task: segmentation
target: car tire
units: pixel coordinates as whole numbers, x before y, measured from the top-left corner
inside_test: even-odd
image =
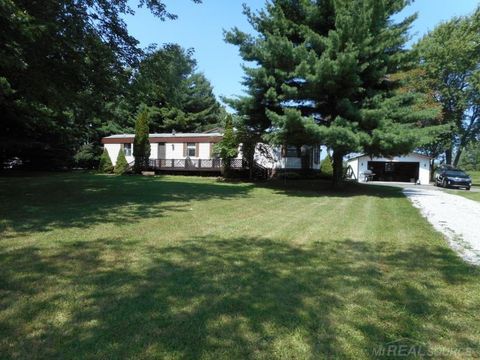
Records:
[[[470,189],[470,187],[466,187],[466,190],[469,191]]]

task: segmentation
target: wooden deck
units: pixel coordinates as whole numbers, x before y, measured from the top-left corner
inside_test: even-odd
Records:
[[[191,171],[195,172],[202,171],[207,171],[209,172],[216,171],[220,172],[222,167],[223,161],[222,159],[150,159],[150,166],[152,170],[159,171]],[[244,169],[245,167],[244,161],[241,159],[231,159],[231,169]]]

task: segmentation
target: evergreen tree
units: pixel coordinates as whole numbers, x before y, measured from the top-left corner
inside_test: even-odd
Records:
[[[128,170],[129,165],[126,159],[124,150],[121,148],[118,154],[116,162],[114,169],[114,173],[118,175],[122,175],[126,173]]]
[[[186,79],[186,88],[182,104],[182,109],[187,115],[187,121],[188,131],[202,131],[220,125],[222,120],[227,115],[217,100],[213,92],[213,87],[203,73],[194,73]]]
[[[74,156],[75,165],[81,168],[86,169],[94,169],[98,168],[100,158],[102,154],[102,150],[100,146],[97,146],[93,144],[85,144],[80,147],[78,152]]]
[[[132,99],[135,104],[145,103],[153,109],[151,116],[150,126],[153,131],[169,131],[174,130],[184,132],[202,131],[220,124],[225,113],[223,109],[215,97],[212,86],[203,74],[195,72],[196,62],[193,58],[193,49],[186,50],[175,44],[169,44],[161,48],[150,51],[142,61],[132,83]]]
[[[333,176],[333,169],[332,160],[330,156],[329,155],[324,159],[323,159],[320,166],[320,170],[322,174],[329,177]]]
[[[114,169],[114,168],[107,150],[105,148],[100,158],[99,165],[99,171],[103,173],[112,173]]]
[[[238,154],[238,142],[234,131],[233,124],[233,120],[231,115],[227,115],[225,121],[224,134],[222,140],[216,144],[215,148],[215,152],[220,156],[223,162],[224,170],[224,176],[228,177],[230,174],[230,165],[231,159],[235,158]]]
[[[416,16],[410,17],[399,23],[394,23],[391,18],[403,9],[407,2],[402,0],[383,2],[375,0],[301,1],[277,0],[267,4],[266,10],[254,14],[246,7],[245,12],[254,28],[259,34],[256,38],[235,28],[226,34],[226,41],[239,46],[243,60],[256,62],[256,67],[246,69],[249,99],[238,99],[236,104],[251,121],[258,124],[257,129],[270,129],[268,137],[272,142],[298,144],[323,143],[333,150],[334,186],[340,185],[343,175],[343,158],[348,152],[363,151],[372,155],[396,155],[408,152],[416,145],[418,122],[425,117],[432,118],[432,112],[417,112],[414,106],[418,99],[415,94],[403,93],[396,91],[400,84],[392,75],[406,68],[412,59],[411,54],[404,49],[408,29]]]
[[[137,174],[149,167],[150,148],[149,135],[149,109],[144,105],[139,108],[135,124],[135,133],[133,153],[135,159],[134,166],[134,170]]]

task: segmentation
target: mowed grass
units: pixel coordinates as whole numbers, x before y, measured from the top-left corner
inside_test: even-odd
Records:
[[[372,358],[379,347],[390,342],[416,346],[410,356],[465,359],[477,357],[480,351],[480,271],[462,261],[401,194],[400,190],[386,187],[352,187],[341,193],[328,192],[322,182],[291,181],[286,184],[223,183],[210,178],[186,177],[122,177],[87,174],[52,174],[42,176],[0,177],[0,358],[121,359],[273,359]]]
[[[480,171],[468,171],[467,173],[471,176],[473,185],[479,187],[480,187]]]

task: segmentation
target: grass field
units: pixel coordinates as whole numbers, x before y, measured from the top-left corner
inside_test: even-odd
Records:
[[[452,189],[447,191],[455,195],[459,195],[472,200],[479,201],[480,201],[480,193],[479,191],[475,191],[475,187],[473,187],[471,191],[467,191],[463,189]]]
[[[480,187],[480,171],[470,171],[467,173],[471,176],[472,180],[474,186]]]
[[[413,344],[423,357],[464,359],[476,358],[480,350],[480,270],[462,262],[397,189],[382,187],[355,187],[338,194],[321,189],[323,183],[291,181],[285,186],[278,184],[221,183],[209,178],[183,177],[121,177],[84,174],[52,174],[44,176],[0,177],[0,358],[129,359],[244,359],[371,358],[381,345],[394,341],[398,344]]]

